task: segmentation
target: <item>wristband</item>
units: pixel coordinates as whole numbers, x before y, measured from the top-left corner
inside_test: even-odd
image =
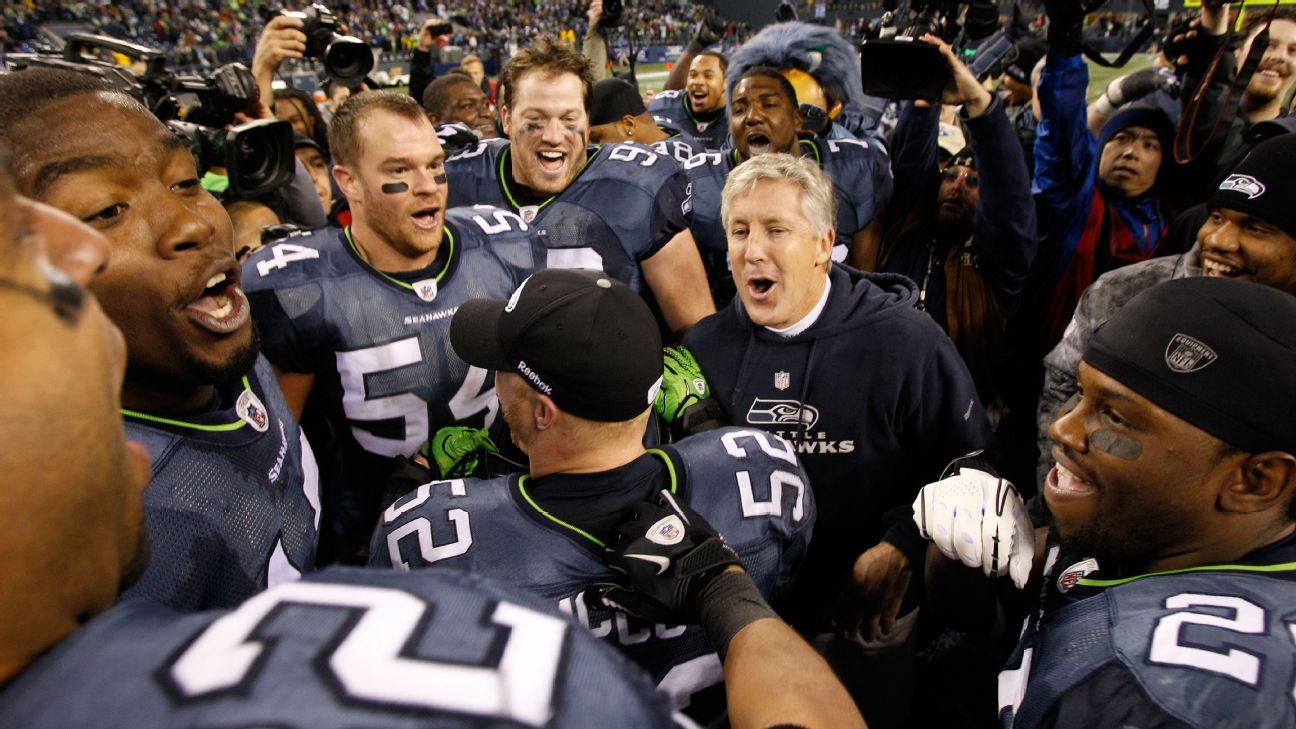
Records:
[[[760,619],[779,617],[763,598],[748,574],[742,571],[727,570],[707,584],[698,597],[699,622],[723,663],[729,643],[735,635],[748,625]]]

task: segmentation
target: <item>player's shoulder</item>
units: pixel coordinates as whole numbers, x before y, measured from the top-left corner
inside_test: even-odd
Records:
[[[858,174],[872,171],[875,160],[879,155],[884,154],[880,146],[866,139],[854,138],[813,138],[799,140],[803,155],[815,158],[825,170],[831,174],[848,173]]]
[[[688,138],[677,134],[663,140],[647,145],[658,153],[672,158],[682,167],[695,155],[705,150],[703,146]]]
[[[607,182],[618,180],[638,185],[659,183],[680,172],[680,164],[670,155],[646,145],[628,141],[609,144],[591,146],[589,152],[592,157],[589,170],[594,173],[591,177]]]
[[[792,445],[776,434],[753,428],[727,426],[686,437],[671,445],[686,461],[716,459],[721,459],[788,464],[794,467],[800,467]]]
[[[505,151],[509,149],[509,140],[505,138],[486,139],[473,146],[468,147],[451,156],[446,159],[447,166],[452,168],[457,167],[461,168],[481,166],[491,167]]]
[[[681,165],[691,178],[696,180],[700,177],[716,177],[723,180],[732,168],[732,150],[722,151],[701,151],[696,153]]]
[[[242,269],[242,286],[248,293],[318,282],[351,274],[360,268],[347,251],[346,230],[328,227],[312,231],[295,232],[255,251],[244,261]]]
[[[682,108],[684,96],[684,91],[680,89],[658,91],[646,107],[649,113],[663,112],[677,108]]]
[[[521,216],[511,210],[488,204],[475,204],[449,208],[445,214],[446,222],[464,249],[489,247],[507,241],[529,241],[530,227]]]
[[[1255,571],[1242,567],[1146,577],[1107,589],[1113,648],[1119,661],[1131,672],[1159,706],[1199,727],[1288,727],[1296,725],[1296,706],[1292,702],[1292,676],[1296,674],[1296,615],[1291,606],[1296,603],[1296,568],[1289,563],[1262,566]]]

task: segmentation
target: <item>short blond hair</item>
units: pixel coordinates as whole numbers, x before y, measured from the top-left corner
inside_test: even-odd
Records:
[[[797,188],[800,193],[802,213],[810,223],[813,236],[820,237],[827,234],[835,225],[835,200],[832,182],[817,164],[809,159],[782,153],[768,153],[755,156],[739,165],[729,174],[722,192],[721,209],[722,223],[727,233],[729,223],[731,203],[736,196],[752,191],[760,181],[769,180],[784,181]]]

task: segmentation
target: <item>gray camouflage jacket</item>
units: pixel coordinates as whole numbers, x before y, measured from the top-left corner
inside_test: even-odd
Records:
[[[1093,332],[1136,295],[1163,281],[1201,276],[1200,244],[1196,244],[1189,251],[1178,256],[1155,258],[1113,270],[1101,276],[1084,291],[1061,340],[1045,358],[1045,380],[1037,411],[1037,437],[1040,453],[1037,469],[1037,485],[1042,489],[1044,481],[1054,464],[1050,449],[1051,442],[1048,436],[1048,428],[1060,407],[1076,393],[1077,370],[1084,351]]]

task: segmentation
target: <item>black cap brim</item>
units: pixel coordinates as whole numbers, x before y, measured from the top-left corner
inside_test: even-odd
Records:
[[[470,365],[493,370],[513,371],[516,365],[506,357],[500,345],[499,326],[501,316],[507,304],[504,299],[471,299],[459,307],[452,319],[449,332],[451,346],[459,357]]]

